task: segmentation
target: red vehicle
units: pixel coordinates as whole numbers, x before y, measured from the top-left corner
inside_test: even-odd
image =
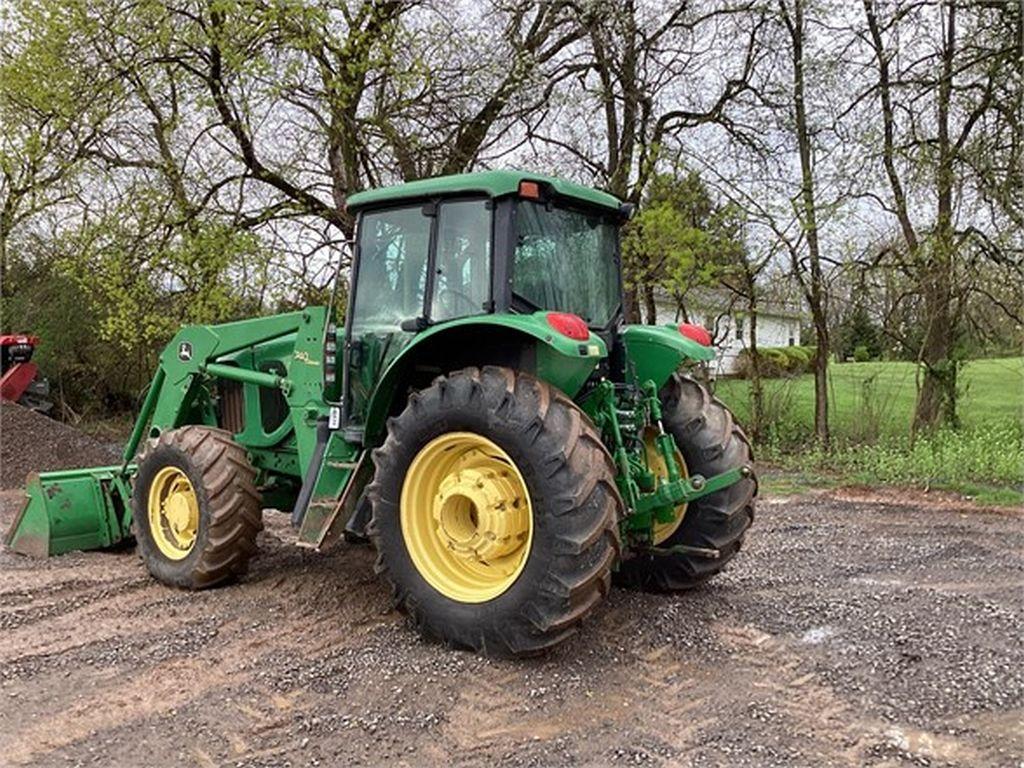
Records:
[[[48,411],[53,405],[48,399],[49,387],[45,380],[37,380],[38,367],[31,361],[35,348],[39,343],[39,337],[22,334],[0,334],[0,398],[21,404],[39,411]]]

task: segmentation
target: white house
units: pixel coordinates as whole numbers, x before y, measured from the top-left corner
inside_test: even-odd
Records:
[[[729,375],[736,372],[739,353],[748,347],[750,342],[750,328],[748,314],[728,292],[717,290],[690,291],[684,302],[687,317],[693,322],[701,324],[711,333],[718,355],[711,368],[712,375]],[[801,345],[800,330],[804,314],[801,307],[766,301],[757,311],[757,343],[760,348]],[[655,292],[656,324],[683,322],[685,316],[674,299],[666,293]]]

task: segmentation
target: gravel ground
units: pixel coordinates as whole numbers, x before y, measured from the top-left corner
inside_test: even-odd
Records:
[[[783,766],[1024,765],[1024,534],[1020,515],[973,510],[960,502],[894,494],[881,497],[835,493],[763,500],[746,550],[718,580],[688,595],[658,596],[616,590],[579,635],[548,657],[527,662],[493,661],[422,642],[390,608],[387,593],[373,575],[371,550],[342,544],[327,555],[298,550],[282,515],[270,516],[252,572],[241,584],[193,595],[165,588],[150,580],[133,553],[78,553],[40,562],[0,552],[0,765],[286,766],[291,765],[778,765]],[[0,493],[1,522],[12,519],[19,495]]]

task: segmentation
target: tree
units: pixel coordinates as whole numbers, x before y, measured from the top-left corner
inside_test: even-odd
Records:
[[[838,262],[826,255],[823,239],[825,230],[851,193],[838,120],[848,91],[837,73],[841,66],[833,31],[824,19],[827,6],[802,0],[776,0],[769,4],[760,46],[767,52],[750,78],[747,94],[734,105],[732,142],[706,166],[708,175],[744,211],[749,226],[747,247],[767,260],[762,269],[780,257],[788,262],[787,276],[799,285],[816,333],[814,423],[816,441],[826,450],[830,443],[828,370],[829,358],[829,279],[827,267]],[[756,296],[756,290],[746,288],[747,296]]]
[[[762,438],[765,432],[764,397],[761,356],[758,339],[758,320],[763,297],[762,277],[773,261],[776,254],[773,244],[760,253],[749,248],[748,244],[744,243],[735,252],[730,269],[722,276],[721,283],[734,294],[744,308],[747,321],[747,352],[750,361],[749,380],[751,407],[749,428],[752,438],[756,441]]]
[[[15,285],[11,278],[12,243],[16,230],[59,205],[71,203],[78,192],[73,179],[121,99],[108,78],[98,78],[77,43],[80,5],[74,2],[52,5],[43,0],[24,2],[6,17],[4,34],[0,40],[0,216],[0,297],[7,299],[13,294]]]
[[[855,351],[859,348],[864,349],[870,359],[877,359],[881,354],[882,350],[879,330],[871,316],[864,302],[863,293],[854,298],[854,303],[848,314],[843,318],[838,327],[836,351],[841,359],[853,358]]]
[[[764,16],[754,3],[699,5],[685,2],[672,5],[610,0],[578,0],[572,4],[586,29],[586,38],[574,49],[559,81],[552,84],[552,106],[526,127],[530,144],[554,150],[569,174],[603,187],[620,198],[639,205],[649,184],[672,155],[669,149],[686,132],[713,124],[727,131],[732,127],[727,107],[748,88],[748,79],[762,53],[757,43]],[[626,290],[626,314],[631,323],[640,320],[640,302],[635,291],[645,287],[629,284]],[[701,89],[680,87],[684,83],[700,81],[707,87]],[[592,114],[599,114],[599,130],[595,132]]]
[[[685,312],[685,297],[695,286],[715,284],[724,270],[730,268],[741,246],[737,240],[738,226],[734,209],[718,207],[697,173],[680,169],[675,173],[664,173],[653,176],[639,211],[626,228],[621,246],[626,283],[637,288],[641,297],[646,323],[656,323],[655,295],[658,288],[674,299],[678,311]]]
[[[797,249],[790,249],[793,273],[802,286],[816,332],[816,350],[814,362],[815,393],[814,420],[815,435],[820,445],[827,450],[830,440],[828,400],[829,396],[828,367],[830,352],[827,300],[828,296],[823,269],[819,231],[819,212],[816,194],[816,171],[812,157],[815,141],[808,115],[807,82],[806,73],[807,25],[804,0],[793,0],[791,9],[786,0],[778,0],[779,16],[787,32],[792,69],[792,97],[793,131],[800,164],[800,194],[795,205],[806,244],[806,257],[801,257]]]
[[[1020,176],[1020,149],[1019,94],[1021,10],[1019,4],[967,4],[948,2],[900,7],[884,17],[874,0],[864,0],[863,5],[876,80],[870,91],[880,105],[883,134],[881,160],[889,193],[885,208],[897,221],[905,246],[905,261],[898,266],[908,274],[921,301],[922,335],[916,354],[923,373],[914,416],[913,431],[932,429],[942,421],[956,425],[957,373],[962,357],[957,348],[966,300],[974,284],[964,255],[969,251],[1003,258],[1003,251],[976,226],[978,203],[991,195],[997,206],[1012,221],[1019,213],[1019,195],[1008,190]],[[900,31],[935,30],[904,51],[895,43]],[[934,207],[923,223],[919,219],[920,178],[926,181]]]

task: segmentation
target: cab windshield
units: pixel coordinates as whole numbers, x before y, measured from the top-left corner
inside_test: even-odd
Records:
[[[614,316],[620,304],[619,274],[616,243],[617,227],[610,217],[598,213],[558,207],[541,202],[519,200],[516,218],[517,238],[513,260],[512,287],[514,296],[536,309],[555,310],[578,314],[592,327],[605,327]]]

